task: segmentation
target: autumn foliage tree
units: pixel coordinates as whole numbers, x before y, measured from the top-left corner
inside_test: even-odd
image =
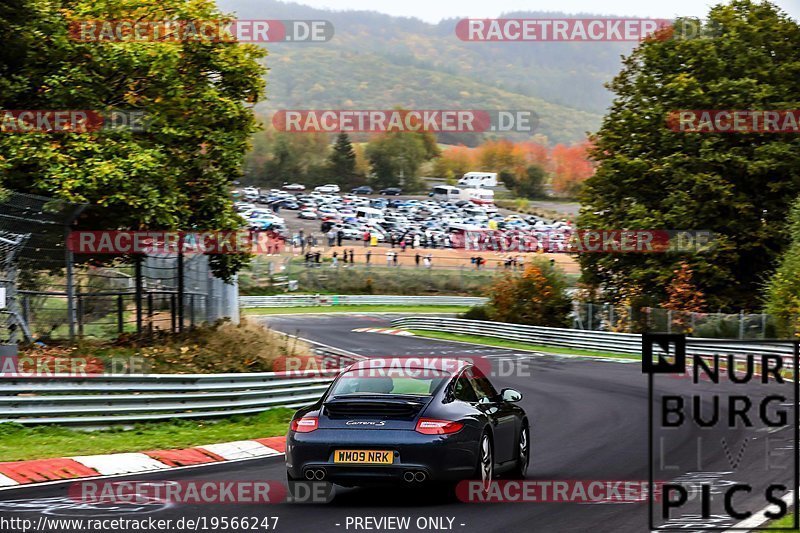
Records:
[[[693,270],[686,261],[682,261],[674,272],[674,276],[666,288],[667,300],[663,303],[662,307],[672,312],[671,316],[672,326],[690,333],[691,313],[700,313],[706,311],[706,300],[703,293],[693,280]]]
[[[494,321],[553,327],[568,327],[571,301],[566,291],[567,283],[563,272],[545,260],[537,259],[527,264],[521,275],[507,274],[500,277],[493,283],[488,291],[491,300],[486,307],[487,318]]]
[[[553,192],[558,195],[573,197],[579,193],[582,185],[594,172],[594,167],[589,158],[588,151],[590,147],[589,141],[569,146],[559,144],[554,147],[550,155],[550,167],[552,174],[552,184]]]
[[[539,142],[529,141],[515,143],[509,140],[490,140],[475,148],[456,146],[445,149],[433,165],[433,174],[438,177],[448,179],[457,178],[469,171],[497,172],[504,184],[518,196],[526,198],[537,198],[545,195],[545,187],[549,182],[555,195],[573,197],[578,194],[584,181],[594,173],[594,166],[589,157],[589,143],[585,142],[569,146],[559,144],[552,148]]]

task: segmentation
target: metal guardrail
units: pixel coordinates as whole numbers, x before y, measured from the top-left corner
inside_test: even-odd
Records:
[[[241,296],[239,300],[241,308],[298,307],[358,305],[395,305],[468,306],[481,305],[487,302],[488,298],[478,297],[438,296],[409,296],[387,295],[278,295],[276,296]]]
[[[392,325],[399,328],[440,331],[450,333],[474,335],[515,341],[535,345],[559,347],[627,354],[641,354],[642,340],[641,335],[637,334],[532,326],[496,322],[422,316],[418,317],[404,317],[392,320]],[[687,353],[703,356],[724,355],[730,354],[777,355],[783,357],[786,367],[792,367],[793,347],[790,340],[758,343],[752,342],[742,343],[733,342],[729,339],[702,339],[689,337],[687,341]]]
[[[172,374],[97,376],[0,376],[0,422],[15,422],[25,424],[52,424],[101,426],[182,418],[209,418],[257,413],[275,407],[295,408],[315,402],[324,392],[341,367],[358,360],[361,356],[302,339],[311,344],[316,355],[321,358],[323,371],[213,374]]]

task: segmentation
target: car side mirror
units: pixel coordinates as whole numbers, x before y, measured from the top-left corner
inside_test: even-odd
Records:
[[[501,396],[503,401],[513,403],[519,402],[522,398],[522,394],[518,391],[514,389],[510,388],[506,388],[501,391]]]

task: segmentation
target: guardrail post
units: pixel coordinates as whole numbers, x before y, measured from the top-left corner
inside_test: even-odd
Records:
[[[170,296],[170,308],[171,328],[171,332],[174,333],[176,332],[177,324],[177,320],[176,311],[177,313],[176,304],[176,296],[173,292]]]
[[[178,333],[183,332],[184,320],[184,296],[185,290],[184,281],[184,259],[182,238],[180,238],[181,243],[177,259],[178,300]]]
[[[83,338],[84,331],[83,326],[83,299],[79,292],[76,296],[75,316],[77,319],[78,334],[78,338]]]
[[[154,312],[153,307],[153,297],[152,293],[147,293],[147,308],[148,326],[149,334],[152,336],[154,328],[153,319]]]
[[[75,328],[77,320],[75,305],[75,299],[74,266],[74,257],[69,245],[65,252],[67,307],[67,312],[68,332],[70,341],[74,340],[75,336]],[[65,229],[65,242],[70,242],[70,228]]]
[[[117,298],[117,329],[119,334],[122,334],[124,331],[124,322],[123,317],[124,307],[123,296],[121,293]]]
[[[136,329],[137,335],[141,335],[143,323],[142,311],[143,313],[142,305],[143,289],[142,266],[143,256],[138,254],[134,256],[135,276],[135,295],[136,317]]]
[[[194,298],[194,294],[190,294],[189,296],[189,300],[190,322],[190,328],[194,329],[195,325],[195,319]]]

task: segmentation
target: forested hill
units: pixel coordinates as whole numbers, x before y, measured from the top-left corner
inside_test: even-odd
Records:
[[[268,101],[259,104],[258,110],[265,113],[284,108],[306,109],[331,108],[381,109],[394,107],[436,109],[532,109],[541,116],[541,131],[551,143],[578,141],[598,126],[612,95],[602,86],[621,68],[620,56],[629,53],[635,43],[472,43],[460,41],[455,35],[456,17],[434,25],[412,18],[395,17],[368,11],[329,11],[273,0],[219,0],[220,8],[243,19],[322,19],[333,23],[336,36],[328,43],[268,43]],[[590,17],[585,14],[521,12],[501,14],[504,17]]]

